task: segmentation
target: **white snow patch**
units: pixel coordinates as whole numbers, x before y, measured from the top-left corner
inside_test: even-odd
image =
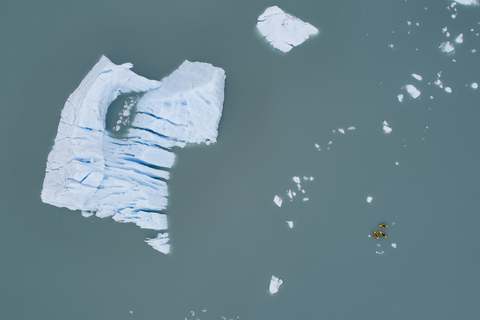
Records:
[[[408,84],[410,85],[406,85],[405,88],[407,91],[411,96],[411,97],[415,99],[419,97],[421,93],[419,90],[417,90],[415,86]]]
[[[273,294],[277,293],[280,286],[281,286],[283,282],[284,281],[279,278],[272,275],[272,276],[269,287],[269,291],[272,295]]]
[[[277,195],[275,195],[274,198],[274,200],[273,200],[275,204],[279,207],[281,207],[282,203],[282,198]]]
[[[266,9],[264,13],[258,17],[257,27],[260,32],[272,46],[284,52],[289,52],[294,47],[299,45],[309,38],[309,36],[318,33],[318,29],[308,23],[304,22],[290,14],[286,13],[277,6],[273,6]]]

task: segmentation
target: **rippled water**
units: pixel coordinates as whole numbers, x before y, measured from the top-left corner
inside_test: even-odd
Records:
[[[78,3],[17,1],[0,4],[0,47],[2,114],[0,199],[2,204],[0,230],[1,317],[7,319],[260,319],[372,319],[473,319],[480,313],[478,263],[479,183],[479,90],[472,84],[480,82],[480,7],[453,6],[447,1],[255,1],[90,1]],[[168,215],[171,255],[162,255],[142,241],[157,233],[107,219],[85,218],[79,213],[41,203],[40,196],[48,153],[52,148],[61,110],[69,95],[103,54],[116,63],[133,62],[133,71],[150,79],[162,79],[186,60],[207,62],[224,69],[227,75],[224,110],[217,144],[189,146],[178,150],[175,166],[170,170]],[[254,28],[259,14],[273,4],[320,29],[320,33],[286,54],[273,49]],[[276,294],[267,293],[272,275],[284,280]],[[387,223],[386,238],[373,239],[379,223]],[[449,40],[456,52],[447,56],[438,46]],[[413,100],[405,86],[412,85],[422,94]],[[274,203],[275,194],[283,199],[281,208]],[[297,193],[291,202],[287,190]],[[463,33],[463,43],[454,42]],[[392,131],[386,134],[384,121]]]

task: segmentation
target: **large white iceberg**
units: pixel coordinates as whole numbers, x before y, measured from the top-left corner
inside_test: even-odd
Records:
[[[303,21],[290,14],[284,12],[283,10],[276,6],[273,6],[266,9],[264,13],[258,17],[257,27],[261,33],[272,46],[284,52],[289,52],[292,48],[301,44],[312,35],[318,33],[318,29],[310,24]]]
[[[63,109],[54,146],[48,157],[45,179],[41,196],[43,202],[73,210],[81,210],[84,217],[95,213],[99,217],[112,216],[114,220],[122,222],[133,222],[144,229],[164,230],[168,227],[166,215],[159,212],[166,208],[168,192],[166,182],[169,177],[167,169],[172,167],[175,157],[170,148],[183,147],[187,143],[215,142],[223,107],[225,75],[224,70],[205,63],[185,61],[177,70],[161,81],[149,80],[132,72],[130,63],[116,65],[103,56],[68,99]],[[139,93],[133,121],[125,136],[120,138],[111,136],[106,130],[106,116],[109,105],[120,95]],[[157,238],[146,240],[154,248],[165,253],[169,252],[168,233],[160,233]]]

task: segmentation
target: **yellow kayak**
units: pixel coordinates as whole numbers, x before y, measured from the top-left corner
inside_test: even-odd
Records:
[[[384,224],[379,224],[379,227],[384,228],[388,228],[388,225]]]
[[[379,239],[379,236],[375,230],[374,229],[373,233],[376,239]]]
[[[385,238],[387,238],[386,234],[384,232],[380,231],[379,230],[380,235]]]

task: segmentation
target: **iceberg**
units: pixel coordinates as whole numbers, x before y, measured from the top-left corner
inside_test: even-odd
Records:
[[[318,29],[310,24],[303,21],[290,14],[286,13],[277,6],[273,6],[266,9],[264,13],[258,17],[257,27],[260,32],[272,46],[284,52],[289,52],[294,47],[299,45],[309,38],[309,36],[318,33]]]
[[[273,294],[277,293],[280,286],[282,285],[283,281],[283,280],[279,278],[272,275],[272,277],[269,286],[269,291],[272,295]]]
[[[177,70],[161,81],[149,80],[132,72],[132,64],[115,65],[104,55],[68,99],[63,109],[54,146],[48,157],[45,177],[41,197],[43,202],[59,207],[64,207],[74,210],[81,210],[84,216],[111,217],[118,222],[133,222],[141,228],[157,230],[168,229],[167,216],[160,212],[166,208],[168,192],[166,183],[169,178],[168,168],[173,166],[175,158],[172,147],[183,147],[188,143],[208,143],[216,141],[217,131],[223,108],[225,76],[224,70],[205,63],[185,61]],[[133,120],[125,135],[117,137],[106,131],[106,116],[110,104],[121,95],[137,95],[135,106],[129,105],[126,114],[132,113]],[[165,253],[169,253],[168,233],[160,233],[157,238],[146,240],[153,248]]]

